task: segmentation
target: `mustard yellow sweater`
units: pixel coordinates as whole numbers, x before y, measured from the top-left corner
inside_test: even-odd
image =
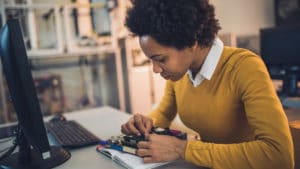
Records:
[[[188,141],[185,153],[185,159],[197,165],[207,167],[214,169],[293,169],[294,165],[293,146],[286,116],[272,84],[271,80],[264,64],[260,57],[247,50],[243,49],[224,47],[223,53],[212,77],[211,80],[204,80],[198,87],[194,87],[190,81],[187,74],[177,82],[167,81],[164,97],[157,108],[150,114],[155,126],[168,127],[177,113],[185,125],[199,133],[201,137],[201,141]]]

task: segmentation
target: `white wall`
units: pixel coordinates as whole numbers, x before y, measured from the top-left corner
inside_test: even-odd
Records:
[[[216,11],[216,15],[220,22],[222,29],[221,33],[233,33],[237,35],[249,35],[258,34],[260,28],[270,27],[274,26],[275,21],[274,12],[274,0],[210,0],[210,3],[214,5]]]

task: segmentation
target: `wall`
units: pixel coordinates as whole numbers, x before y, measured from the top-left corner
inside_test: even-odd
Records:
[[[275,21],[274,6],[274,0],[229,0],[223,1],[225,0],[210,0],[211,4],[215,5],[217,18],[219,19],[222,29],[221,33],[233,33],[237,35],[249,35],[258,34],[260,28],[270,27],[274,26]]]

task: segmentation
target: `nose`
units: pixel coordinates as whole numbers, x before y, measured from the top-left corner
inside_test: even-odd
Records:
[[[157,61],[152,61],[153,67],[153,72],[156,73],[160,73],[164,70],[160,67],[159,63],[155,62]]]

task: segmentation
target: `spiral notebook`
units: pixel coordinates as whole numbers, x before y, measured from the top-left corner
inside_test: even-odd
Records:
[[[142,158],[132,154],[127,153],[112,149],[108,148],[105,148],[101,147],[96,149],[98,152],[110,158],[115,162],[120,165],[128,169],[151,169],[167,164],[171,162],[157,163],[144,163]]]

